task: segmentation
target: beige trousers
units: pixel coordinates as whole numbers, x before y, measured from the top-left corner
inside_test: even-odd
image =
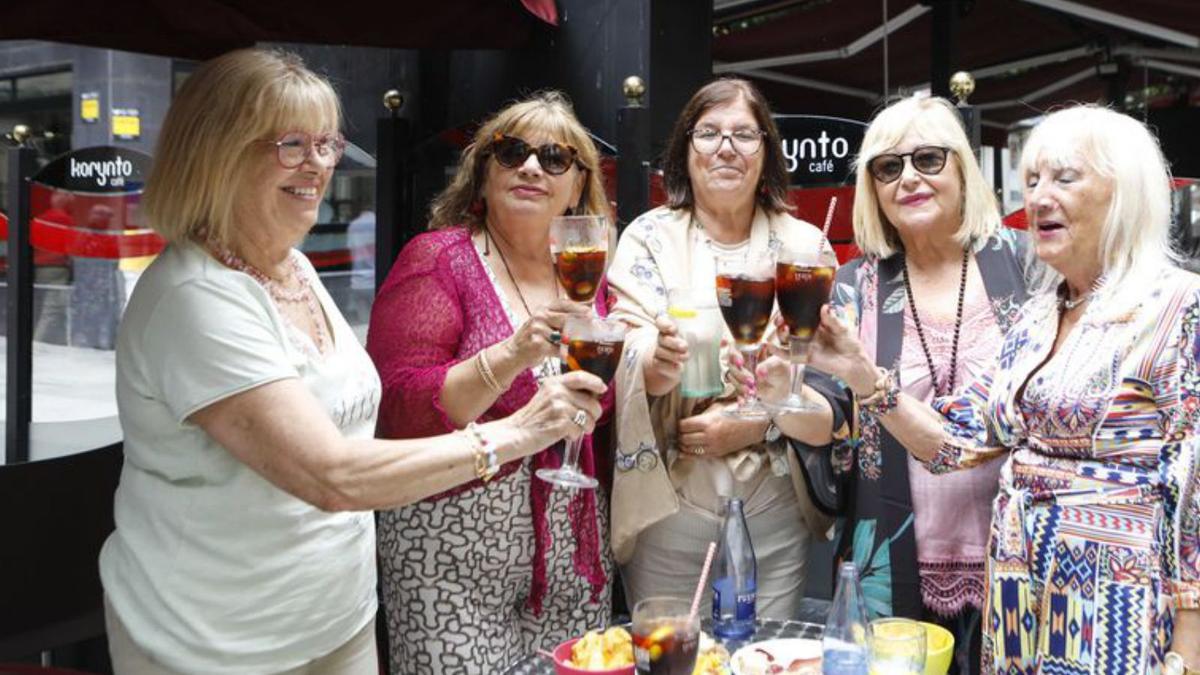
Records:
[[[621,569],[630,611],[638,600],[653,596],[692,597],[699,577],[709,542],[719,541],[721,520],[715,515],[691,508],[684,502],[678,512],[639,533],[634,555]],[[810,535],[798,504],[794,503],[746,519],[757,561],[757,617],[785,620],[795,618],[804,592],[808,548]],[[701,613],[706,617],[711,610],[711,576],[702,596]]]
[[[277,675],[379,675],[375,633],[375,622],[373,618],[367,625],[340,647],[328,654],[296,668],[285,671]],[[105,619],[108,637],[110,656],[115,675],[181,675],[178,671],[169,669],[158,662],[134,643],[123,624],[112,609],[106,597],[105,602]]]

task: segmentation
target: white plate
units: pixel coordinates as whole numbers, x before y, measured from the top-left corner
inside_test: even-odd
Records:
[[[736,651],[730,660],[731,669],[734,675],[759,675],[756,670],[742,670],[742,660],[757,650],[762,650],[774,657],[774,663],[780,665],[786,669],[791,662],[797,659],[808,660],[814,660],[812,673],[820,673],[820,660],[822,653],[822,645],[819,640],[809,639],[774,639],[753,643],[745,646]]]

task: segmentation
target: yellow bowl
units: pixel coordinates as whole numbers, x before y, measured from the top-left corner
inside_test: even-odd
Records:
[[[921,622],[926,631],[926,657],[924,675],[946,675],[952,661],[955,641],[952,633],[939,625],[927,622]]]

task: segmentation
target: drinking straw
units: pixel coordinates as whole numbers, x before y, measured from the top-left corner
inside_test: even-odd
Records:
[[[829,231],[836,206],[838,197],[834,194],[831,198],[827,211],[823,226],[823,233],[826,237]]]
[[[710,542],[697,587],[691,605],[688,620],[689,624],[695,621],[701,598],[715,553],[716,549],[716,542]]]

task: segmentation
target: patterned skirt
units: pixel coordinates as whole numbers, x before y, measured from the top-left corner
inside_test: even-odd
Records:
[[[1158,673],[1172,633],[1173,611],[1161,577],[1161,554],[1157,536],[1162,517],[1161,506],[1151,485],[1117,485],[1107,489],[1085,488],[1061,489],[1048,498],[1032,496],[1037,491],[1004,487],[996,502],[989,566],[989,584],[982,650],[983,671],[1017,675],[1044,673],[1094,675]]]
[[[425,501],[379,514],[378,541],[383,598],[389,634],[391,674],[396,675],[432,675],[444,673],[497,673],[540,648],[550,649],[564,640],[609,623],[611,612],[611,584],[593,604],[589,582],[576,574],[572,562],[575,545],[567,515],[570,491],[556,488],[550,492],[546,514],[552,542],[546,554],[547,587],[540,616],[526,606],[533,573],[534,531],[530,503],[530,464],[528,458],[519,470],[484,486],[436,501]],[[603,568],[610,581],[613,573],[606,497],[598,490],[596,507]]]

